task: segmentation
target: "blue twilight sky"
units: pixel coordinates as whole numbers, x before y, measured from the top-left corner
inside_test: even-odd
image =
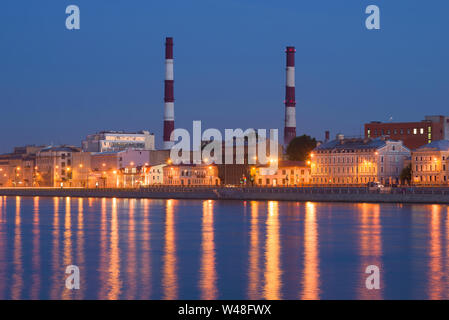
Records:
[[[0,9],[0,152],[9,152],[15,145],[59,143],[79,144],[85,135],[101,130],[149,130],[155,133],[157,142],[161,141],[163,110],[164,36],[173,36],[175,43],[175,111],[177,127],[191,128],[193,120],[203,120],[203,128],[279,128],[281,134],[284,120],[285,46],[296,45],[297,134],[308,133],[322,140],[324,130],[330,129],[332,137],[339,131],[349,135],[360,134],[363,122],[374,120],[421,120],[425,114],[449,114],[449,18],[449,0],[397,0],[319,0],[309,1],[225,0],[178,0],[164,1],[142,0],[38,0],[1,0]],[[81,12],[81,31],[70,31],[65,28],[65,7],[70,4],[79,5]],[[381,31],[368,31],[365,27],[365,8],[372,3],[381,8]]]

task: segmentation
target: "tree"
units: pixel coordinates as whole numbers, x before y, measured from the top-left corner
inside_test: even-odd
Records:
[[[315,139],[307,135],[301,135],[303,136],[296,137],[290,142],[287,148],[286,153],[289,160],[298,161],[304,161],[308,159],[311,151],[316,147],[317,143]]]
[[[410,183],[411,179],[411,164],[408,164],[407,166],[403,168],[400,174],[400,180],[404,182],[407,181],[407,183]]]

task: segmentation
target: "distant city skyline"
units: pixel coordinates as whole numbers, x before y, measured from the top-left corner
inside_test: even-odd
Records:
[[[443,36],[449,25],[446,15],[449,9],[449,3],[430,4],[416,0],[390,2],[375,0],[381,11],[381,30],[368,31],[365,27],[365,8],[374,1],[337,2],[329,0],[303,3],[291,0],[273,4],[267,1],[225,2],[196,1],[192,4],[181,1],[151,3],[142,0],[114,3],[84,0],[31,2],[20,0],[6,0],[0,12],[0,37],[2,41],[0,83],[0,136],[0,153],[11,152],[14,146],[54,144],[73,144],[79,146],[87,135],[104,130],[149,131],[156,134],[156,145],[161,148],[163,127],[164,43],[166,35],[174,38],[175,55],[176,127],[191,129],[192,120],[201,120],[208,128],[278,128],[281,133],[284,125],[285,46],[296,46],[296,100],[297,136],[306,133],[322,140],[326,129],[331,131],[331,140],[338,131],[348,135],[363,135],[363,124],[370,121],[420,121],[427,115],[447,115],[449,96],[449,45]],[[81,12],[81,29],[69,31],[65,28],[65,7],[70,4],[79,5]]]

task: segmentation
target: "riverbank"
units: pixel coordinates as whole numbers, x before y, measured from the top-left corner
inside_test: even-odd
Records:
[[[416,203],[439,204],[449,204],[449,188],[396,188],[387,192],[371,191],[366,188],[350,187],[351,188],[335,187],[330,188],[322,187],[311,187],[293,188],[283,187],[279,188],[237,187],[180,187],[159,187],[132,189],[104,189],[100,188],[94,189],[70,188],[0,188],[0,196],[28,196],[51,197],[64,197],[137,198],[162,199],[202,199],[225,200],[258,200],[330,202],[360,202],[383,203]]]

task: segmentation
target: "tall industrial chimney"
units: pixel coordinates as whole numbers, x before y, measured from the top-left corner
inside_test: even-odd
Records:
[[[163,149],[171,149],[175,142],[169,138],[174,129],[174,88],[173,49],[173,38],[167,36],[165,46],[165,83],[164,106],[164,121],[163,144]]]
[[[287,147],[291,140],[296,137],[296,113],[295,106],[296,106],[295,95],[295,47],[287,47],[286,50],[286,85],[285,108],[285,116],[284,139],[284,146]]]

